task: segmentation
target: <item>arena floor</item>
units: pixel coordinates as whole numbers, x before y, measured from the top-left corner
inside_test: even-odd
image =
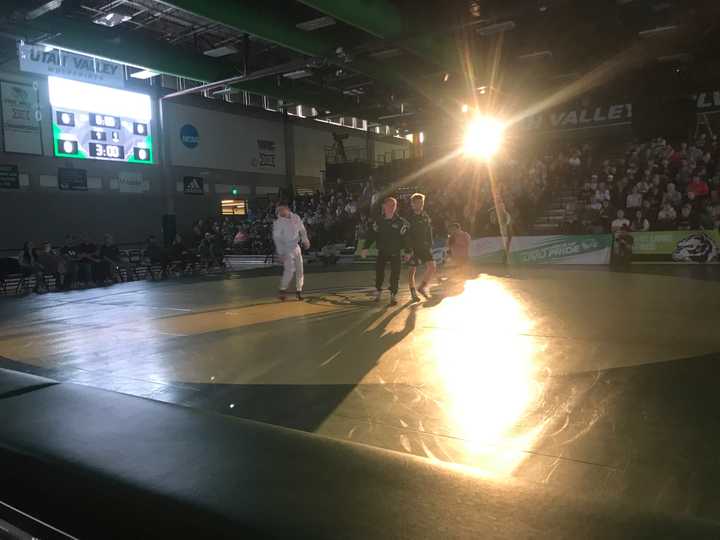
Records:
[[[308,273],[306,302],[274,300],[278,277],[249,272],[201,280],[131,283],[100,289],[0,300],[0,366],[28,371],[55,378],[276,424],[469,466],[493,477],[515,477],[552,486],[564,492],[624,499],[643,508],[716,519],[720,512],[720,418],[717,394],[720,381],[720,285],[716,270],[661,267],[636,267],[631,274],[584,268],[481,269],[473,279],[440,281],[430,301],[411,305],[406,291],[397,307],[371,303],[368,293],[373,274],[365,269]]]

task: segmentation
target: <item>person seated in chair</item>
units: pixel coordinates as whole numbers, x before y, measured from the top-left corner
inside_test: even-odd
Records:
[[[42,246],[42,250],[37,254],[37,258],[45,273],[53,275],[55,282],[55,286],[56,290],[67,290],[67,282],[72,282],[72,279],[67,279],[68,269],[65,259],[54,251],[49,241],[45,241]]]
[[[127,281],[133,281],[133,269],[127,257],[122,256],[119,248],[110,234],[104,234],[104,244],[100,247],[99,252],[106,279],[111,278],[115,281],[122,281],[122,275],[121,270],[124,269]]]
[[[84,233],[80,242],[77,247],[77,252],[79,268],[79,279],[82,285],[93,285],[102,279],[102,269],[98,268],[101,260],[98,256],[98,250],[96,245],[90,239],[88,234]]]
[[[180,234],[176,234],[172,244],[169,249],[168,256],[170,264],[177,265],[169,269],[178,273],[192,267],[196,263],[198,262],[198,257],[193,253],[187,249]]]
[[[214,260],[213,247],[213,239],[211,233],[205,233],[205,234],[198,247],[198,253],[200,260],[202,264],[206,269],[210,268],[213,264]]]
[[[66,234],[64,245],[60,250],[60,254],[63,258],[66,267],[65,288],[67,290],[71,289],[78,280],[79,270],[78,242],[74,235]]]
[[[159,277],[163,277],[167,264],[167,259],[162,247],[157,241],[155,235],[150,235],[147,240],[143,252],[143,254],[146,261],[150,266],[150,275],[154,280],[156,276],[152,269],[153,266],[160,266],[160,272]]]
[[[17,289],[22,289],[25,285],[27,278],[33,276],[35,279],[35,284],[33,290],[34,293],[47,292],[47,287],[43,279],[44,270],[37,258],[37,252],[32,241],[26,241],[23,246],[23,249],[18,256],[18,260],[23,277]]]

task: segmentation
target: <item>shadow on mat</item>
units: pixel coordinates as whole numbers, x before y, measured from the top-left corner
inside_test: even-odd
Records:
[[[398,344],[414,330],[416,322],[416,305],[405,304],[394,309],[369,310],[358,320],[349,320],[345,330],[332,336],[313,353],[292,358],[277,364],[254,380],[252,384],[185,384],[184,386],[197,390],[196,395],[187,405],[249,419],[306,431],[314,431],[337,408],[376,365],[382,356]],[[302,379],[296,384],[275,384],[271,382],[286,378],[290,368]],[[407,313],[400,329],[389,329],[391,323],[403,312]],[[313,380],[340,381],[332,384],[313,384]],[[323,335],[318,327],[318,340]]]

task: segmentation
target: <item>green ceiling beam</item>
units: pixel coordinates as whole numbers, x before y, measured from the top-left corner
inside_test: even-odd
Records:
[[[201,0],[163,0],[162,3],[230,26],[262,39],[303,54],[320,57],[331,54],[335,48],[332,43],[328,43],[315,34],[297,29],[289,17],[273,14],[273,10],[268,6],[252,1],[217,0],[213,1]]]
[[[14,27],[17,33],[30,37],[42,33],[51,35],[42,41],[55,46],[144,68],[161,73],[207,82],[211,82],[230,77],[238,73],[237,67],[226,62],[198,54],[191,53],[141,36],[134,33],[120,32],[89,23],[64,18],[44,17],[30,23]],[[289,102],[327,108],[340,112],[356,107],[355,101],[329,92],[285,81],[283,86],[277,85],[275,76],[270,78],[235,83],[233,87],[250,92],[269,96]],[[57,28],[62,29],[62,34],[57,34]]]
[[[357,0],[353,1],[333,0],[298,0],[303,4],[354,27],[358,28],[374,36],[391,41],[399,40],[399,46],[414,52],[428,61],[433,62],[448,69],[454,69],[458,63],[457,54],[451,41],[444,37],[439,37],[423,30],[411,22],[411,16],[387,0]]]

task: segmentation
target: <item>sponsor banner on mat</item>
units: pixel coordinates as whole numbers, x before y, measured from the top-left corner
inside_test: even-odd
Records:
[[[633,260],[642,261],[668,261],[684,263],[706,263],[720,260],[720,236],[717,231],[651,231],[631,233],[634,239],[633,250]]]
[[[511,264],[609,264],[611,255],[612,235],[579,235],[567,236],[563,235],[547,236],[523,236],[513,237],[510,246],[509,260]]]
[[[496,263],[501,264],[505,262],[505,254],[504,241],[502,237],[486,237],[482,238],[471,239],[469,249],[469,255],[471,260],[475,262],[486,263]]]

